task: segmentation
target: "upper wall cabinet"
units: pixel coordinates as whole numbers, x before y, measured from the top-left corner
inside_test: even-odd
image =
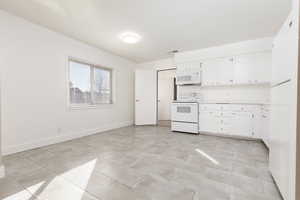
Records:
[[[271,52],[258,52],[260,53],[246,54],[237,56],[218,59],[207,60],[202,63],[202,80],[203,86],[233,85],[248,84],[261,84],[270,83],[271,75],[272,57]]]
[[[176,84],[179,85],[186,85],[197,84],[201,84],[201,63],[199,62],[187,62],[189,63],[184,63],[178,64],[176,72]]]
[[[210,60],[202,63],[202,72],[203,82],[202,80],[203,85],[211,86],[218,85],[224,85],[233,84],[234,78],[234,69],[233,58],[226,58],[222,59],[218,59]]]
[[[276,85],[277,84],[288,80],[292,78],[293,76],[294,69],[289,66],[295,66],[294,62],[294,58],[298,56],[296,51],[292,51],[295,47],[296,44],[297,46],[297,42],[294,35],[297,34],[297,29],[296,20],[292,18],[291,18],[288,23],[285,24],[281,30],[280,35],[280,37],[276,37],[274,41],[273,54],[272,78],[272,85]]]
[[[242,55],[234,57],[234,82],[237,84],[255,84],[270,83],[271,76],[272,56],[271,52],[260,52],[262,53],[248,54]]]

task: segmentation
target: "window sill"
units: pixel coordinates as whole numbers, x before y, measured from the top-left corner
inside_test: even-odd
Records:
[[[108,104],[102,103],[104,104],[88,105],[69,105],[68,108],[70,111],[77,110],[91,110],[96,109],[109,108],[113,106],[115,104],[113,103]]]

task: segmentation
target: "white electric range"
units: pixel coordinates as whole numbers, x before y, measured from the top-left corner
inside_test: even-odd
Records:
[[[198,117],[199,119],[198,108],[199,106],[197,102],[189,102],[177,101],[172,103],[171,114],[171,130],[174,131],[190,133],[199,134],[199,130]]]

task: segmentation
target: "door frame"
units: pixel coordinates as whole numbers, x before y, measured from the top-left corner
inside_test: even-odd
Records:
[[[0,70],[0,179],[5,177],[5,169],[2,158],[3,154],[2,156],[2,150],[3,148],[1,143],[2,141],[2,116],[3,118],[2,113],[2,100],[1,102],[2,98],[2,76],[1,76],[2,74]]]
[[[156,70],[156,82],[157,80],[156,85],[156,125],[157,127],[159,123],[157,122],[159,121],[158,118],[158,89],[159,85],[158,78],[159,72],[168,71],[175,70],[178,68],[176,67],[170,67],[172,68],[160,69]]]

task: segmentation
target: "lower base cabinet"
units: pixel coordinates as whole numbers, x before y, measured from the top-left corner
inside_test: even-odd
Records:
[[[217,117],[215,112],[211,111],[202,111],[200,115],[199,113],[199,131],[202,132],[220,132],[220,123],[218,117]]]
[[[262,135],[267,135],[267,131],[264,127],[268,127],[267,121],[265,113],[262,113],[262,105],[255,105],[219,104],[201,104],[199,107],[199,132],[214,133],[227,135],[234,136],[238,136],[250,138],[262,138],[261,134]]]
[[[270,110],[269,106],[263,106],[262,109],[261,117],[261,121],[257,123],[260,125],[259,128],[261,135],[260,135],[262,140],[263,140],[267,147],[269,147],[270,146],[269,141],[270,125]]]

